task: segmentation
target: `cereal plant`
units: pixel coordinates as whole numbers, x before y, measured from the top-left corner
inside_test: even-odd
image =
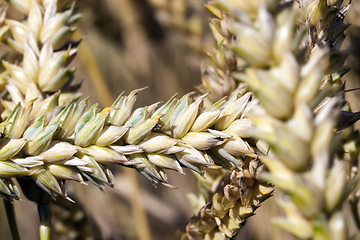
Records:
[[[210,21],[210,27],[217,46],[207,54],[212,63],[202,65],[202,84],[195,87],[198,91],[179,96],[175,93],[168,101],[135,108],[135,102],[145,88],[121,93],[112,104],[100,110],[97,103],[90,106],[89,99],[79,93],[80,84],[74,83],[75,68],[72,64],[82,40],[71,38],[77,29],[76,24],[81,17],[81,3],[65,0],[7,0],[11,8],[16,9],[22,16],[21,20],[7,18],[7,7],[2,6],[0,35],[2,42],[21,55],[20,61],[13,61],[5,55],[2,60],[0,84],[2,93],[0,165],[0,195],[3,199],[13,240],[20,239],[13,206],[14,201],[24,199],[36,202],[40,221],[40,240],[50,240],[53,230],[51,204],[63,205],[74,201],[68,193],[66,181],[74,181],[84,185],[93,184],[101,190],[116,186],[113,171],[115,164],[135,170],[155,186],[176,188],[177,182],[169,181],[168,170],[184,174],[184,169],[189,169],[199,177],[200,196],[191,195],[190,199],[196,213],[189,221],[185,229],[180,229],[175,238],[181,240],[233,239],[264,201],[276,193],[277,200],[285,215],[270,221],[299,239],[332,240],[360,239],[360,233],[348,230],[348,215],[352,215],[358,228],[360,224],[358,207],[359,193],[358,154],[359,134],[353,125],[360,117],[358,113],[352,111],[344,95],[357,89],[345,90],[345,83],[342,77],[352,69],[344,63],[350,52],[343,44],[349,24],[344,20],[352,3],[341,0],[291,1],[265,0],[212,0],[205,7],[215,16]],[[168,25],[196,32],[195,21],[172,21]],[[149,2],[156,8],[164,5],[154,0]],[[350,206],[351,211],[345,212],[345,206]]]

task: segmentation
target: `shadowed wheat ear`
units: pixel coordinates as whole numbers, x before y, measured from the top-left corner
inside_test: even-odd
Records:
[[[249,158],[245,158],[243,169],[235,168],[229,173],[220,175],[221,179],[220,183],[215,181],[211,187],[216,189],[211,197],[211,200],[203,206],[200,210],[190,221],[186,228],[186,234],[178,233],[177,239],[192,239],[196,240],[205,239],[226,239],[231,238],[236,235],[239,230],[245,225],[247,218],[253,216],[256,210],[264,200],[271,196],[274,188],[265,182],[256,177],[260,173],[263,166],[259,159]]]

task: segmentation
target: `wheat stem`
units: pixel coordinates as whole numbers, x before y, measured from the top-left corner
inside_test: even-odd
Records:
[[[52,211],[49,204],[43,205],[38,204],[38,210],[40,221],[40,229],[39,227],[40,235],[40,239],[43,240],[51,240],[51,234],[52,230],[51,221],[52,215]]]
[[[140,198],[141,194],[137,172],[132,169],[124,169],[125,171],[125,175],[129,178],[132,183],[132,191],[130,199],[131,199],[131,205],[133,214],[136,222],[136,226],[138,237],[139,240],[150,240],[152,239],[148,221],[142,198]]]
[[[4,209],[5,207],[6,213],[6,214],[10,229],[13,240],[20,240],[20,236],[18,231],[16,219],[15,217],[14,206],[13,202],[11,202],[5,199],[3,199]]]
[[[350,200],[351,213],[352,213],[354,220],[358,229],[359,231],[360,229],[360,220],[359,211],[358,202],[356,201],[352,201]]]

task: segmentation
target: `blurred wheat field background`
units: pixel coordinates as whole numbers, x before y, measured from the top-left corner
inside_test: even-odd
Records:
[[[82,82],[82,98],[91,96],[90,103],[98,102],[102,108],[109,105],[123,91],[127,93],[138,88],[149,87],[139,94],[136,107],[161,101],[166,101],[175,93],[182,95],[195,90],[195,86],[201,83],[201,65],[203,61],[209,61],[205,53],[216,46],[208,25],[211,15],[204,6],[205,0],[192,1],[188,0],[87,0],[78,2],[83,16],[78,25],[78,30],[74,36],[74,42],[83,38],[74,65],[77,69],[74,81]],[[186,176],[175,173],[169,173],[169,182],[179,188],[177,190],[159,186],[155,188],[134,170],[113,166],[116,183],[115,189],[105,188],[105,195],[92,185],[85,186],[71,182],[67,183],[71,198],[77,200],[72,212],[54,205],[54,240],[61,239],[150,240],[174,239],[176,231],[183,230],[192,214],[193,210],[185,195],[190,192],[197,194],[197,180],[193,173],[186,170]],[[254,217],[250,218],[246,226],[234,239],[257,239],[261,240],[294,239],[270,224],[270,217],[279,214],[274,197],[265,202]],[[347,21],[353,24],[348,31],[347,45],[352,45],[352,51],[347,63],[354,69],[345,77],[348,88],[360,87],[360,1],[353,1]],[[27,219],[38,219],[36,205],[29,200],[15,202],[18,223],[21,236],[25,239],[40,239],[37,227],[39,223]],[[0,210],[0,239],[11,239],[2,204]],[[360,111],[359,92],[352,92],[347,95],[354,111]],[[17,59],[18,56],[3,46],[2,54],[9,52],[9,58]],[[9,9],[10,17],[17,17],[15,12]],[[83,237],[90,232],[93,238]]]

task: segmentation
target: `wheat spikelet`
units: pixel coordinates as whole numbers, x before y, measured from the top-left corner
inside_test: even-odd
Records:
[[[167,185],[167,179],[164,169],[170,169],[183,172],[181,165],[188,167],[200,173],[202,167],[217,168],[214,161],[220,161],[224,166],[229,168],[233,165],[241,167],[243,163],[242,156],[256,157],[254,150],[236,134],[227,130],[235,120],[239,118],[249,102],[250,95],[235,96],[227,101],[216,103],[215,107],[205,112],[207,122],[200,118],[199,107],[206,95],[202,96],[192,103],[188,95],[179,100],[173,98],[169,101],[177,100],[177,104],[170,105],[167,103],[156,111],[153,106],[145,107],[132,111],[132,105],[135,100],[138,89],[127,96],[121,95],[111,108],[106,108],[98,113],[96,104],[85,111],[87,99],[77,104],[73,101],[64,107],[62,111],[49,113],[32,121],[33,102],[28,103],[24,108],[19,103],[10,115],[4,128],[4,132],[11,141],[5,140],[7,144],[4,148],[3,160],[9,160],[15,157],[22,167],[30,167],[32,177],[47,191],[52,194],[57,193],[66,197],[66,193],[59,179],[83,182],[82,175],[102,188],[102,183],[113,185],[112,176],[106,164],[113,163],[135,167],[138,171],[153,182],[161,182]],[[173,114],[171,120],[168,124],[160,123],[161,119],[167,119],[169,112]],[[216,115],[210,114],[210,110],[216,111]],[[178,111],[184,114],[172,113]],[[220,105],[224,108],[219,111]],[[208,128],[214,125],[214,129]]]

